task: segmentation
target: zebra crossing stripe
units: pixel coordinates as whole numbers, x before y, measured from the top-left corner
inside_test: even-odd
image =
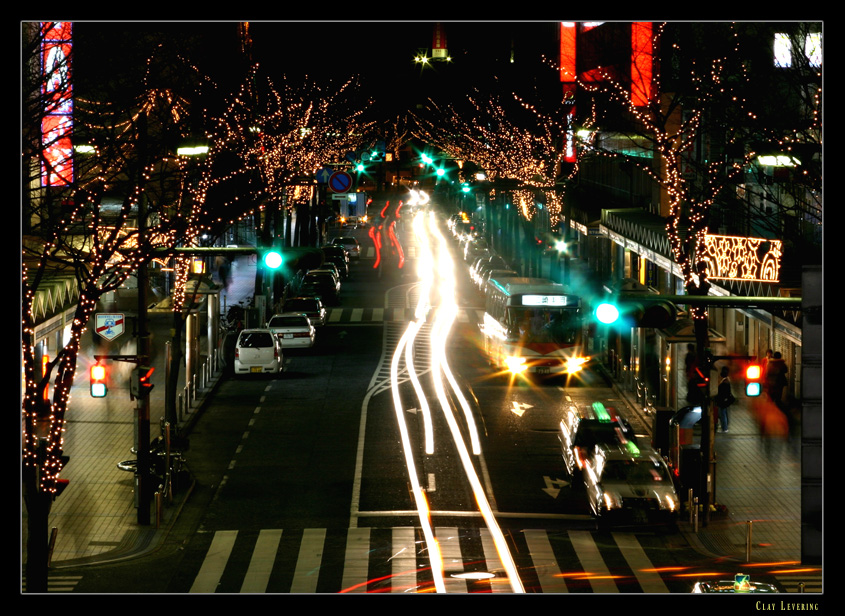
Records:
[[[568,589],[564,580],[558,575],[561,571],[545,530],[528,529],[523,532],[534,565],[534,569],[539,581],[542,593],[567,593]]]
[[[248,539],[238,540],[238,531],[217,531],[212,538],[205,557],[190,589],[190,593],[213,593],[224,590],[223,575],[230,560],[252,549],[240,588],[240,593],[265,593],[269,587],[271,575],[277,564],[283,531],[279,529],[263,529],[252,544]],[[482,528],[462,538],[469,530],[451,526],[434,528],[443,564],[445,591],[461,594],[479,590],[482,586],[462,574],[484,571],[494,575],[489,581],[491,592],[511,592],[512,588],[489,530]],[[409,526],[390,528],[389,565],[390,593],[417,592],[422,585],[427,585],[424,558],[418,562],[417,529]],[[374,588],[370,584],[374,543],[383,544],[388,535],[373,535],[371,528],[349,528],[346,534],[343,568],[337,591],[348,593],[365,593]],[[522,531],[528,553],[522,567],[531,567],[539,584],[538,593],[569,593],[548,531],[541,529],[527,529]],[[295,566],[288,593],[315,594],[324,568],[327,534],[326,528],[302,529]],[[594,593],[616,593],[620,592],[590,531],[569,530],[566,535]],[[612,533],[612,537],[645,594],[668,593],[669,589],[651,563],[643,547],[633,533]],[[796,592],[797,580],[779,580],[792,592]],[[802,577],[809,590],[821,576]],[[56,590],[57,580],[51,579],[51,592]],[[373,567],[384,566],[387,562],[373,561]]]
[[[295,593],[315,593],[324,549],[326,534],[326,529],[304,529],[301,544],[290,592]]]
[[[613,533],[613,537],[620,549],[623,556],[630,566],[634,573],[644,593],[668,593],[669,591],[659,574],[654,570],[642,547],[637,541],[635,536],[631,534]]]
[[[584,570],[589,576],[589,581],[594,592],[599,593],[619,593],[618,589],[612,579],[611,574],[604,561],[589,531],[570,531],[570,538]]]
[[[393,592],[403,592],[417,587],[417,567],[415,537],[414,527],[398,527],[392,529],[392,543],[395,551],[391,558],[392,575],[391,586]]]
[[[503,592],[508,593],[512,591],[512,586],[508,583],[508,578],[504,567],[501,561],[490,530],[486,528],[479,529],[484,554],[486,558],[487,571],[496,575],[496,577],[491,579],[491,588],[492,592]]]
[[[382,321],[384,317],[384,309],[382,308],[374,308],[372,312],[372,320],[375,321]]]
[[[275,529],[261,529],[252,555],[245,579],[240,590],[241,593],[265,593],[275,560],[278,547],[283,530]]]
[[[468,593],[467,581],[461,578],[454,577],[454,574],[461,574],[465,572],[463,558],[460,546],[458,527],[436,527],[435,536],[440,547],[442,562],[443,560],[445,591],[451,593]]]
[[[350,528],[348,532],[345,563],[342,582],[343,592],[367,592],[367,582],[369,578],[370,528]]]
[[[353,321],[361,321],[362,319],[363,313],[363,309],[361,308],[354,308],[356,309],[352,309],[351,314],[350,320]]]
[[[190,590],[191,593],[213,593],[216,589],[233,548],[238,531],[219,531],[214,534],[212,542],[198,574]]]

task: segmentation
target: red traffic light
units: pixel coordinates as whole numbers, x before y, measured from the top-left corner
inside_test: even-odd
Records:
[[[746,367],[745,374],[745,392],[747,397],[756,397],[761,395],[762,391],[762,366],[758,364],[750,364]]]
[[[107,371],[106,366],[96,363],[90,367],[90,395],[93,397],[106,397],[108,389],[106,381],[107,375]]]

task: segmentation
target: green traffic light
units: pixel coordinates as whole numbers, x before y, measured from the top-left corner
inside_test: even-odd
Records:
[[[283,258],[280,252],[276,251],[268,251],[264,256],[263,261],[266,266],[271,269],[276,269],[280,267],[283,262]]]
[[[614,304],[603,302],[596,308],[595,314],[598,321],[605,324],[610,324],[614,323],[619,319],[620,315],[619,309]]]

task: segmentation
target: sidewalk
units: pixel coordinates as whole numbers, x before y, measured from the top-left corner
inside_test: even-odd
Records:
[[[77,383],[72,394],[65,437],[65,452],[71,459],[61,476],[70,480],[68,488],[54,503],[48,526],[58,528],[52,559],[52,570],[83,564],[100,563],[130,558],[155,548],[179,513],[181,503],[190,493],[189,489],[176,494],[174,503],[163,508],[164,515],[159,528],[138,526],[134,499],[134,475],[117,469],[116,462],[133,457],[134,403],[121,391],[111,391],[105,399],[92,399],[88,393],[87,370],[81,357]],[[755,422],[743,399],[731,411],[729,434],[717,433],[715,447],[717,458],[716,503],[726,507],[727,514],[713,515],[708,526],[695,529],[685,518],[679,526],[690,544],[704,552],[745,563],[747,523],[752,522],[752,562],[801,561],[801,485],[798,452],[782,443],[773,443],[770,451],[764,450]],[[226,307],[247,299],[253,294],[255,266],[247,257],[241,257],[233,268],[229,288],[221,302],[221,313],[225,315]],[[182,423],[191,422],[218,381],[218,373],[203,390]],[[158,435],[158,417],[154,414],[151,420],[151,435]],[[22,535],[25,559],[26,524],[24,508]],[[154,398],[152,406],[160,416],[163,404]],[[163,383],[153,391],[153,396],[163,396]],[[163,373],[161,368],[153,382],[162,383]],[[632,393],[619,391],[631,403]]]
[[[134,473],[119,470],[116,465],[119,461],[136,458],[131,451],[134,441],[136,410],[125,386],[112,385],[106,398],[97,399],[90,397],[87,371],[91,358],[81,353],[75,382],[69,404],[63,450],[70,459],[61,476],[70,481],[65,491],[53,504],[49,519],[49,529],[57,528],[51,563],[51,571],[64,567],[126,559],[154,548],[178,515],[182,504],[190,493],[190,488],[175,492],[173,502],[162,507],[162,516],[156,529],[155,513],[149,526],[140,526],[134,499]],[[225,316],[227,307],[242,301],[246,304],[254,292],[255,264],[249,257],[239,257],[233,266],[228,289],[221,292],[221,314]],[[160,343],[153,356],[155,389],[151,392],[150,433],[154,438],[160,434],[159,418],[164,414],[164,356]],[[217,370],[203,387],[199,388],[191,405],[180,413],[179,424],[183,428],[195,419],[209,393],[216,387],[221,372]],[[26,559],[27,526],[25,505],[22,501],[22,564]],[[132,365],[112,363],[112,373],[126,373]],[[166,337],[166,330],[151,328],[154,348],[157,344],[156,335]],[[180,391],[185,385],[184,367],[180,379]],[[112,382],[127,383],[126,379],[120,376]]]
[[[682,517],[679,527],[691,545],[702,552],[745,563],[750,521],[750,562],[801,562],[801,474],[799,444],[784,440],[761,436],[748,399],[742,396],[730,409],[728,433],[716,432],[714,448],[716,459],[715,482],[715,504],[725,510],[712,512],[706,527],[701,513],[697,525],[686,512]],[[634,394],[616,386],[617,391],[637,414],[642,422],[652,422],[636,405]],[[695,429],[695,440],[700,439],[700,428]]]

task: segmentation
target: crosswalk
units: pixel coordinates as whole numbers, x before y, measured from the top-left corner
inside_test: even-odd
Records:
[[[367,324],[371,323],[400,322],[408,322],[416,318],[414,308],[396,308],[392,307],[382,308],[364,308],[337,307],[327,309],[327,316],[326,323],[330,325]],[[479,324],[483,322],[484,308],[463,308],[458,311],[456,318],[457,323]]]
[[[50,573],[47,579],[47,592],[52,593],[73,592],[78,583],[82,579],[82,575],[66,575]],[[26,592],[26,577],[22,576],[21,587],[22,592]]]
[[[266,529],[258,531],[219,530],[205,536],[204,556],[189,593],[419,593],[436,592],[426,545],[419,529],[412,527],[389,528],[307,529]],[[538,528],[507,532],[511,551],[518,567],[521,585],[530,593],[590,592],[595,593],[669,593],[669,588],[648,556],[636,533],[614,532],[598,537],[593,530],[550,531]],[[484,528],[436,527],[435,532],[443,563],[445,590],[450,593],[510,593],[514,590],[488,530]]]

